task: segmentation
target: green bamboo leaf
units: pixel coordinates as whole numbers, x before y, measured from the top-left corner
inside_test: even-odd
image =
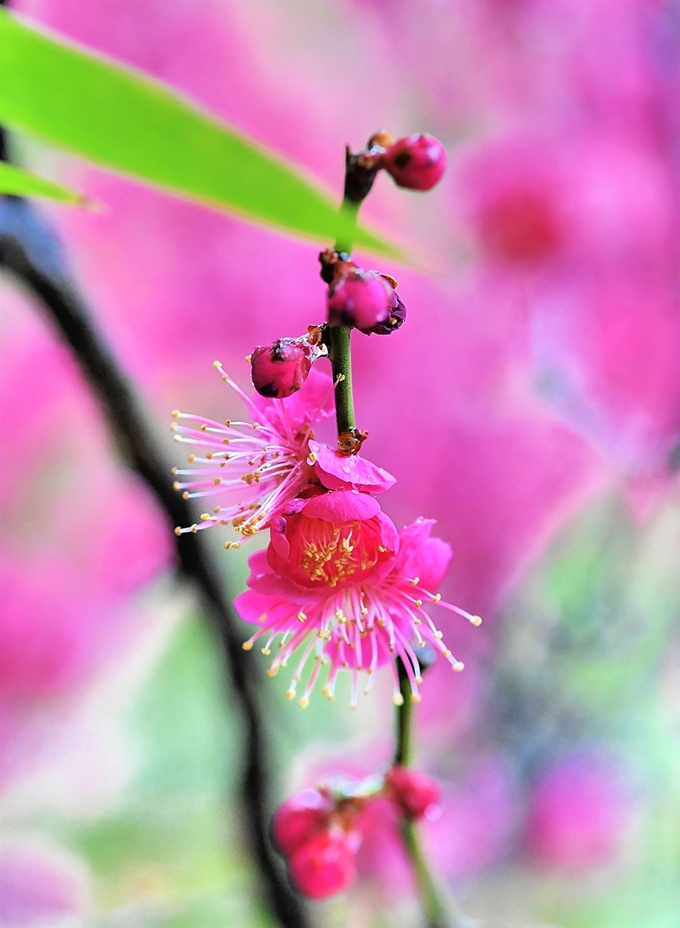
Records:
[[[9,164],[0,161],[0,194],[6,194],[47,198],[69,203],[85,203],[85,198],[80,194]]]
[[[255,221],[322,242],[330,242],[340,230],[336,202],[315,182],[304,177],[296,168],[162,84],[135,71],[38,30],[0,8],[0,122],[16,130],[30,134],[112,170]],[[355,245],[383,254],[400,255],[400,249],[366,228],[356,229]]]

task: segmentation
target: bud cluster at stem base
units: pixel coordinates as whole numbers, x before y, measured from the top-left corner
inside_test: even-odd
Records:
[[[383,778],[371,778],[362,782],[338,776],[336,785],[304,790],[283,802],[275,812],[271,825],[271,837],[278,850],[286,859],[291,883],[304,895],[317,901],[348,890],[357,880],[356,854],[361,844],[364,828],[373,828],[370,805],[373,801],[386,798],[393,804],[399,816],[411,821],[426,817],[434,817],[439,811],[440,787],[424,773],[401,766],[393,766]]]

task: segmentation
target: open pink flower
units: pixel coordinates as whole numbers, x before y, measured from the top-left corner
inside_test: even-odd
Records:
[[[398,532],[372,496],[341,490],[298,502],[303,506],[273,527],[269,550],[251,556],[249,590],[239,596],[234,605],[243,619],[261,626],[243,646],[248,651],[260,637],[267,635],[262,652],[269,656],[274,640],[280,636],[279,650],[267,673],[273,677],[298,647],[305,645],[286,697],[293,698],[310,657],[315,660],[299,705],[306,706],[323,665],[329,665],[328,680],[322,691],[332,700],[338,671],[346,668],[352,675],[352,707],[357,704],[360,671],[365,671],[368,679],[364,693],[370,692],[377,668],[387,663],[392,668],[395,704],[402,702],[394,659],[401,658],[409,676],[413,700],[419,700],[418,686],[422,681],[416,649],[429,643],[449,661],[455,671],[464,667],[443,644],[442,635],[423,606],[433,603],[460,614],[477,626],[482,620],[444,601],[436,591],[451,557],[451,548],[441,540],[429,537],[434,521],[420,519]]]
[[[331,415],[334,409],[332,380],[329,376],[313,370],[300,391],[284,399],[271,399],[258,396],[249,398],[224,371],[220,363],[215,361],[215,366],[248,407],[253,422],[227,420],[221,423],[204,417],[177,411],[173,412],[175,441],[207,449],[204,455],[189,454],[189,468],[173,468],[173,475],[191,479],[175,481],[175,488],[183,493],[185,499],[217,495],[227,500],[226,504],[215,506],[212,512],[202,513],[200,523],[175,529],[176,535],[218,525],[232,525],[241,535],[248,536],[269,526],[273,518],[310,485],[359,489],[378,493],[396,482],[391,475],[364,459],[350,458],[314,441],[313,425]],[[178,423],[183,419],[192,422],[188,427]],[[240,544],[227,541],[225,548]]]

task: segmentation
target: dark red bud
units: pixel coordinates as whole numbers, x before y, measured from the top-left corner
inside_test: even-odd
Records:
[[[280,805],[274,814],[271,825],[272,840],[281,853],[289,856],[311,838],[327,828],[330,815],[335,805],[328,796],[316,789],[307,789],[293,796]]]
[[[398,186],[410,189],[425,191],[432,189],[440,180],[445,170],[447,161],[446,153],[441,143],[430,135],[412,135],[398,140],[386,150],[382,160],[383,167],[389,172]]]
[[[406,307],[398,295],[396,288],[396,282],[391,278],[387,278],[385,274],[381,276],[388,281],[391,290],[389,300],[390,306],[389,310],[390,314],[387,321],[378,323],[370,328],[361,328],[362,333],[367,334],[389,335],[400,328],[405,321],[407,313]]]
[[[324,899],[348,889],[357,880],[357,872],[351,835],[339,829],[320,833],[306,842],[295,851],[290,860],[289,871],[291,881],[304,895],[317,900]]]
[[[430,807],[438,805],[441,795],[440,789],[437,783],[424,773],[401,766],[395,766],[388,773],[385,780],[386,785],[393,798],[406,816],[413,819],[421,818]]]
[[[378,272],[354,268],[349,270],[329,292],[328,301],[328,319],[330,324],[356,327],[362,330],[369,329],[380,323],[387,323],[390,317],[391,287]]]
[[[303,339],[284,339],[276,340],[272,345],[256,347],[251,355],[252,381],[258,393],[266,397],[283,399],[291,395],[299,390],[308,376],[313,358],[312,347]]]

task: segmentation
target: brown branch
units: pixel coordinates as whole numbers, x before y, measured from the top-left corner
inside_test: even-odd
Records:
[[[70,276],[58,239],[39,213],[25,200],[15,197],[0,197],[0,269],[6,269],[38,302],[70,349],[106,414],[112,434],[128,467],[142,479],[167,517],[169,531],[178,524],[192,524],[197,518],[189,503],[172,489],[169,466],[151,438],[146,419],[131,383],[104,342],[81,295]],[[242,725],[243,759],[240,794],[252,857],[259,872],[263,900],[273,918],[285,928],[307,928],[312,924],[300,900],[291,890],[270,845],[268,834],[271,797],[272,762],[268,752],[265,726],[252,664],[242,658],[240,624],[201,533],[176,537],[176,554],[180,574],[196,586],[221,648],[224,667],[232,687],[232,701],[240,713]],[[3,133],[0,138],[4,156],[6,139]]]

